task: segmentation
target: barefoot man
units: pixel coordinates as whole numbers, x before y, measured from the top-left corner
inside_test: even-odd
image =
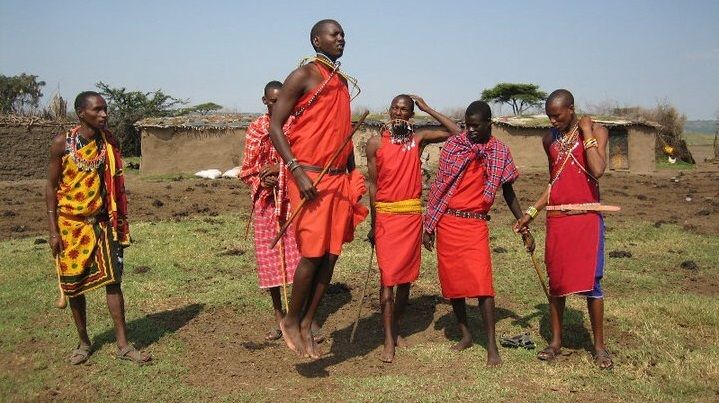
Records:
[[[291,284],[300,257],[292,227],[288,228],[283,237],[283,241],[274,250],[269,247],[279,228],[278,224],[280,217],[284,217],[289,208],[289,202],[286,197],[280,202],[274,199],[279,195],[286,196],[286,191],[278,192],[279,163],[280,159],[269,138],[270,117],[283,84],[278,81],[271,81],[265,85],[262,101],[267,107],[267,112],[249,125],[246,134],[244,155],[239,178],[251,187],[252,209],[252,220],[259,287],[268,290],[272,301],[277,328],[270,330],[265,339],[269,341],[281,338],[279,323],[284,315],[281,298],[280,288],[283,284]],[[285,248],[281,253],[280,247]]]
[[[489,240],[488,213],[494,202],[496,193],[501,187],[505,201],[515,217],[521,217],[522,211],[512,185],[519,175],[508,147],[491,134],[491,110],[486,102],[476,101],[468,106],[465,115],[466,131],[449,139],[442,148],[437,176],[430,191],[424,225],[423,243],[428,250],[432,250],[436,234],[437,243],[438,271],[443,296],[450,300],[462,334],[462,340],[452,348],[459,351],[472,346],[472,336],[467,323],[465,298],[478,298],[487,339],[487,365],[493,366],[501,364],[495,338],[495,309],[492,268]],[[525,235],[525,244],[530,250],[534,247],[531,235]]]
[[[80,341],[76,349],[71,353],[70,362],[77,365],[87,361],[92,351],[87,329],[86,304],[85,293],[100,287],[105,287],[108,308],[114,323],[117,346],[116,357],[142,364],[150,360],[150,356],[140,352],[127,341],[123,294],[120,286],[123,269],[123,249],[130,244],[129,227],[126,220],[127,202],[124,186],[123,166],[116,140],[105,128],[108,116],[106,102],[99,93],[88,91],[78,94],[74,105],[80,124],[66,133],[56,135],[51,143],[46,194],[46,201],[50,232],[50,247],[56,262],[60,285],[65,296],[69,297],[70,307]]]
[[[312,183],[351,130],[350,96],[347,82],[352,79],[340,70],[337,60],[342,56],[345,44],[344,33],[339,23],[333,20],[322,20],[315,24],[310,33],[310,41],[317,54],[311,62],[296,69],[287,77],[272,114],[270,128],[270,136],[286,167],[290,205],[298,206],[302,198],[309,200],[294,222],[298,246],[302,257],[296,270],[289,310],[280,324],[284,340],[290,348],[302,356],[320,358],[320,353],[312,336],[311,325],[317,309],[330,282],[337,259],[344,243],[353,232],[352,195],[349,172],[354,170],[353,148],[351,143],[346,146],[317,187]],[[293,116],[291,127],[286,133],[282,126]]]
[[[545,259],[549,281],[552,340],[549,346],[536,355],[540,360],[551,361],[561,352],[562,338],[562,319],[567,295],[578,294],[587,298],[587,303],[594,339],[594,351],[595,361],[600,368],[607,369],[613,366],[612,358],[605,348],[603,333],[603,293],[600,282],[603,276],[604,254],[604,225],[602,215],[597,211],[572,210],[568,211],[547,211]],[[573,96],[568,90],[560,89],[550,94],[545,104],[545,110],[554,128],[543,137],[543,145],[549,161],[550,183],[539,199],[516,223],[515,230],[523,231],[537,214],[547,205],[599,203],[599,192],[598,179],[605,173],[608,130],[585,116],[578,120],[575,113]]]
[[[369,139],[366,146],[372,219],[372,223],[368,238],[376,247],[377,259],[381,275],[380,298],[385,336],[384,349],[380,357],[383,362],[392,362],[395,354],[395,347],[400,344],[399,325],[407,303],[411,283],[418,278],[421,258],[422,220],[421,194],[422,190],[422,177],[420,156],[425,145],[445,141],[448,137],[459,133],[460,129],[452,120],[429,107],[421,97],[410,95],[398,95],[392,101],[389,111],[390,122],[385,126],[380,134]],[[414,102],[422,110],[440,122],[447,130],[434,130],[415,133],[409,121],[414,115]],[[397,285],[396,300],[394,289]]]

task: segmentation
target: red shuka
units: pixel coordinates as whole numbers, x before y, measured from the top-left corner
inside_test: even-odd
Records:
[[[422,214],[393,214],[376,212],[375,231],[377,259],[381,275],[381,284],[388,287],[400,284],[410,283],[416,280],[419,274],[421,259]],[[419,146],[416,135],[413,140],[417,145],[406,152],[401,144],[393,144],[390,140],[388,131],[381,134],[380,145],[376,153],[377,179],[377,190],[375,198],[377,202],[393,202],[411,199],[420,199],[422,190],[422,178]]]
[[[350,97],[346,82],[338,75],[334,75],[315,99],[295,120],[287,135],[293,154],[301,164],[324,167],[334,152],[339,148],[350,131],[351,127]],[[317,187],[319,195],[310,202],[306,203],[294,222],[298,246],[303,257],[320,257],[328,253],[339,255],[347,234],[352,226],[353,204],[349,179],[347,174],[334,175],[326,174]],[[302,200],[294,176],[290,175],[288,193],[291,206],[298,206]],[[332,168],[345,168],[349,155],[354,151],[351,141],[336,159]],[[296,111],[307,105],[322,84],[319,84],[300,98],[295,107]],[[326,66],[316,63],[313,65],[321,72],[324,82],[331,75]],[[305,172],[313,182],[319,173],[306,170]]]
[[[491,256],[489,246],[489,229],[487,221],[471,218],[463,218],[445,214],[440,219],[437,226],[437,245],[438,271],[443,297],[448,298],[456,298],[494,296]],[[475,158],[468,166],[448,203],[448,208],[457,210],[483,213],[487,213],[492,204],[482,197],[486,180],[485,166]]]
[[[549,281],[550,295],[555,296],[563,296],[593,290],[599,257],[598,252],[602,227],[602,216],[596,212],[585,214],[547,217],[546,225],[545,260]],[[571,152],[581,167],[570,156],[562,171],[558,172],[567,155],[559,155],[559,141],[554,141],[550,147],[550,158],[552,162],[550,170],[552,179],[560,175],[552,185],[549,200],[549,205],[581,203],[599,203],[599,190],[598,183],[581,169],[587,166],[582,142],[583,138],[580,136]]]

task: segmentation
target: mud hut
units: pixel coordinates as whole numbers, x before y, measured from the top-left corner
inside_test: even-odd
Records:
[[[605,116],[594,118],[596,122],[603,124],[609,131],[609,141],[607,147],[608,162],[607,169],[615,171],[626,171],[634,173],[648,173],[656,170],[655,153],[656,138],[660,125],[650,122],[629,120]],[[493,134],[502,140],[511,148],[513,156],[519,168],[547,168],[547,160],[541,142],[541,138],[551,127],[548,118],[542,115],[518,117],[500,117],[493,119]]]
[[[38,117],[28,116],[0,116],[0,180],[42,179],[46,177],[49,151],[52,137],[59,133],[67,130],[76,124],[65,120],[50,120]]]
[[[205,116],[187,116],[143,119],[135,124],[141,135],[142,160],[140,168],[142,174],[156,175],[184,173],[191,173],[204,169],[214,168],[223,171],[240,165],[243,157],[245,136],[247,127],[259,115],[255,114],[220,114]],[[366,120],[363,126],[354,137],[356,164],[362,168],[366,166],[366,162],[364,149],[368,138],[379,132],[383,124],[381,118]],[[415,131],[432,130],[442,130],[436,122],[424,120],[418,120],[415,125]],[[439,152],[439,146],[432,146],[427,149],[426,157],[436,162]]]
[[[140,169],[141,174],[157,175],[181,173],[191,173],[206,169],[218,169],[223,171],[241,164],[247,126],[259,115],[255,114],[218,114],[216,115],[191,115],[174,117],[148,118],[139,121],[134,125],[140,131],[142,159]]]

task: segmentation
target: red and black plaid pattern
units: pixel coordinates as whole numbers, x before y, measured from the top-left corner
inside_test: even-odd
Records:
[[[270,243],[278,231],[277,221],[273,203],[268,204],[258,201],[255,205],[255,210],[253,220],[255,250],[259,287],[264,288],[276,287],[282,285],[283,280],[280,250],[280,245],[284,246],[284,257],[287,276],[286,280],[288,284],[293,282],[295,270],[301,257],[296,242],[294,229],[291,225],[283,236],[282,240],[274,249],[270,249]]]
[[[430,233],[434,231],[439,220],[446,210],[450,199],[466,168],[473,159],[478,158],[485,166],[487,177],[483,194],[486,201],[493,203],[498,188],[503,184],[514,182],[519,175],[518,169],[513,161],[509,148],[495,137],[491,136],[488,142],[483,144],[471,142],[467,137],[467,132],[448,138],[441,152],[437,176],[430,190],[424,222],[424,230]]]

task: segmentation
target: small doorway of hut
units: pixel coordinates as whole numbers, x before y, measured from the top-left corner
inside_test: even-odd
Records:
[[[609,166],[609,170],[621,171],[625,171],[629,170],[628,145],[628,133],[625,127],[616,127],[609,130],[608,152]]]

